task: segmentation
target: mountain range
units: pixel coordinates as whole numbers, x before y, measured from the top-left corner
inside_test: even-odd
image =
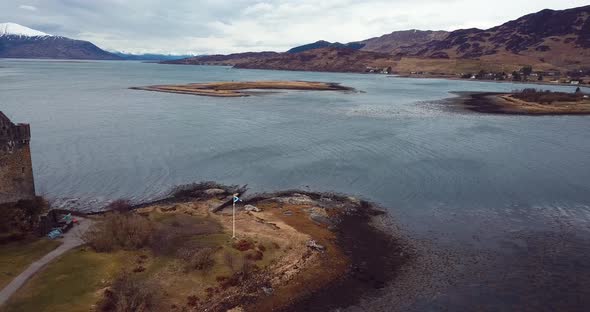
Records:
[[[134,60],[155,61],[172,60],[192,57],[188,55],[141,54],[133,54],[118,52],[108,52],[99,48],[91,42],[80,40],[76,40],[61,36],[55,36],[14,23],[0,23],[0,58],[33,58],[56,59],[75,59],[98,60]]]
[[[265,52],[237,53],[239,54],[194,57],[165,63],[228,65],[244,68],[329,71],[356,72],[372,71],[376,68],[384,68],[391,67],[393,72],[406,73],[417,71],[445,74],[453,74],[483,70],[512,72],[528,64],[540,70],[558,70],[565,71],[590,67],[590,5],[566,10],[543,10],[486,30],[474,28],[451,31],[428,31],[414,30],[398,31],[382,36],[345,44],[321,41],[296,47],[284,53]]]
[[[13,23],[0,23],[0,58],[41,58],[64,59],[83,59],[106,60],[119,60],[121,57],[105,51],[90,42],[81,40],[76,40],[60,36],[54,36]]]

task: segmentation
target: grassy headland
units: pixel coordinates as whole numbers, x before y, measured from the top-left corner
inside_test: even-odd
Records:
[[[168,199],[131,207],[120,201],[111,207],[114,211],[94,216],[96,221],[86,235],[87,246],[70,251],[28,282],[6,305],[6,311],[34,310],[39,311],[92,311],[229,311],[323,311],[355,304],[362,295],[385,286],[411,256],[399,240],[373,227],[370,221],[382,213],[367,202],[345,196],[294,191],[257,195],[239,202],[236,220],[236,239],[232,239],[232,193],[243,193],[244,188],[223,186],[211,183],[203,183],[177,189]]]

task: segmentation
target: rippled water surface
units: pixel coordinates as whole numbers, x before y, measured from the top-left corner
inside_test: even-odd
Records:
[[[590,213],[590,116],[541,117],[485,115],[452,109],[439,101],[453,96],[451,91],[510,91],[524,85],[462,81],[391,78],[375,75],[243,70],[220,67],[163,65],[134,62],[84,62],[0,60],[0,109],[15,121],[31,123],[33,160],[38,192],[81,209],[95,209],[110,199],[129,198],[139,201],[160,196],[175,185],[204,180],[249,185],[252,192],[294,188],[350,193],[376,201],[388,210],[403,229],[415,237],[434,240],[438,246],[462,247],[471,251],[492,250],[501,252],[496,265],[502,263],[525,272],[517,277],[494,281],[499,290],[508,287],[531,287],[532,300],[554,302],[546,293],[546,289],[557,291],[553,284],[573,276],[588,278]],[[270,79],[338,82],[364,92],[353,93],[293,91],[241,98],[214,98],[130,90],[131,86],[233,80],[266,80]],[[510,309],[508,304],[521,302],[489,286],[475,283],[472,289],[464,285],[458,293],[468,294],[499,309]],[[551,275],[545,284],[531,286],[526,277],[527,265],[546,253],[548,248],[557,248],[541,270]],[[560,290],[568,304],[578,302],[573,309],[589,302],[573,285]],[[447,307],[456,295],[450,289],[445,295],[433,301]],[[474,307],[464,302],[456,307],[470,309]],[[549,87],[572,91],[574,87]],[[580,289],[590,285],[580,282]]]

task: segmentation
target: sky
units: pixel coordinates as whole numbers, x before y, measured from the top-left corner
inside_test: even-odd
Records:
[[[411,29],[430,30],[453,30],[461,28],[489,28],[545,8],[562,9],[588,5],[589,0],[365,0],[360,1],[342,0],[270,0],[264,1],[246,0],[43,0],[0,0],[0,22],[14,22],[46,33],[91,41],[103,49],[132,53],[201,54],[232,53],[250,51],[285,51],[295,46],[322,40],[344,42],[356,41],[378,36],[394,31]]]

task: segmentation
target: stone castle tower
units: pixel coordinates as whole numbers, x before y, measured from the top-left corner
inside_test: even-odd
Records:
[[[35,196],[35,191],[30,148],[29,146],[30,136],[30,128],[28,124],[14,124],[0,110],[0,203],[5,203],[16,202],[23,199],[33,199]]]

